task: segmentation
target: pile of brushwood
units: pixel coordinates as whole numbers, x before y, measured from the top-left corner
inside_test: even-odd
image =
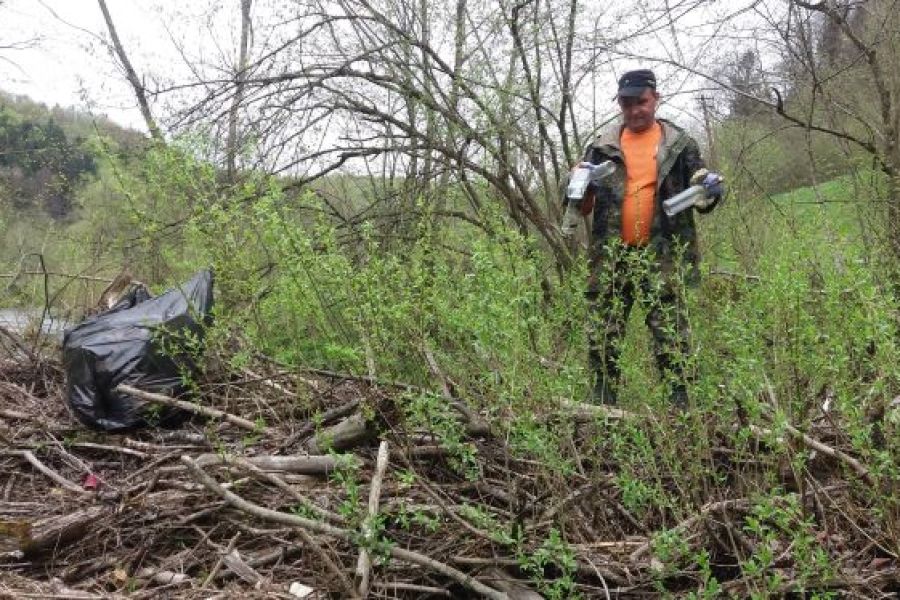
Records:
[[[452,406],[475,453],[462,473],[448,444],[432,432],[409,427],[400,403],[412,386],[309,369],[286,368],[260,357],[241,370],[212,369],[187,401],[128,390],[151,406],[178,403],[194,416],[178,429],[147,428],[118,434],[90,432],[73,419],[65,403],[64,375],[58,362],[29,348],[8,331],[0,334],[0,598],[229,598],[238,597],[311,598],[536,598],[547,597],[620,598],[693,593],[697,597],[746,597],[760,593],[759,581],[767,581],[767,593],[804,596],[820,591],[856,598],[887,597],[898,590],[898,541],[879,529],[858,489],[874,484],[868,467],[842,448],[836,421],[825,419],[806,432],[781,428],[780,442],[817,456],[816,476],[790,494],[814,535],[811,548],[785,547],[757,526],[764,518],[736,481],[735,472],[751,468],[728,461],[735,448],[716,448],[722,483],[711,498],[698,494],[693,514],[640,517],[628,509],[616,463],[578,450],[585,432],[610,431],[635,415],[557,400],[547,403],[546,419],[570,418],[578,424],[572,442],[577,468],[549,482],[545,466],[511,451],[502,428],[456,398],[451,385],[437,385],[436,395]],[[832,566],[827,579],[799,568],[812,561],[801,553],[821,552]],[[759,461],[766,461],[765,432],[756,426]],[[688,550],[680,559],[670,555],[672,547]]]

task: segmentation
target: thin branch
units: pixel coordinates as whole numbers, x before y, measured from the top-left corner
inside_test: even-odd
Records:
[[[222,419],[238,427],[255,432],[268,433],[266,428],[241,417],[216,409],[173,398],[165,395],[147,392],[131,386],[123,384],[116,387],[115,392],[128,394],[142,400],[153,402],[180,409],[191,413],[218,419]]]
[[[108,29],[116,55],[125,71],[126,77],[134,92],[142,115],[152,138],[159,143],[164,143],[164,138],[152,114],[147,98],[145,88],[136,73],[119,38],[118,34],[107,7],[105,0],[98,0],[99,5]]]
[[[355,599],[359,597],[343,570],[335,563],[321,545],[308,533],[302,528],[297,528],[297,532],[305,544],[316,553],[325,565],[328,570],[335,576],[348,598]]]
[[[827,445],[798,430],[790,424],[784,424],[782,428],[793,436],[803,442],[803,444],[812,449],[839,460],[846,464],[869,485],[875,485],[875,481],[870,472],[861,462],[842,451]],[[770,436],[774,434],[771,430],[760,427],[754,425],[750,425],[751,431],[759,436]]]
[[[368,506],[368,514],[363,527],[363,535],[369,542],[373,542],[374,526],[374,521],[377,517],[379,506],[381,489],[388,462],[389,451],[387,441],[382,440],[379,446],[374,473],[371,482]],[[356,567],[356,579],[358,583],[358,592],[360,597],[364,598],[368,597],[371,581],[372,558],[367,548],[361,548]]]
[[[21,456],[37,470],[47,477],[55,482],[63,488],[78,495],[91,495],[94,493],[84,489],[63,477],[58,473],[40,461],[31,451],[25,450],[21,451],[9,451],[4,453]]]
[[[197,481],[210,491],[221,497],[233,507],[252,516],[289,526],[303,528],[311,532],[333,536],[350,542],[354,536],[351,531],[302,517],[269,509],[250,502],[226,489],[206,473],[189,456],[182,456],[181,460],[189,469]],[[392,557],[431,569],[492,600],[510,600],[506,594],[483,584],[472,577],[448,565],[416,552],[403,549],[392,545],[388,551]]]

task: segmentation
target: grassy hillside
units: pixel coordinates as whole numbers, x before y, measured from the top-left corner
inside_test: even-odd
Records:
[[[61,310],[89,302],[99,281],[52,275],[46,288],[39,274],[46,270],[53,273],[77,276],[112,275],[124,264],[122,255],[109,251],[117,245],[113,239],[127,237],[127,227],[105,227],[123,212],[122,195],[114,190],[117,170],[139,161],[144,151],[144,136],[138,132],[123,128],[101,116],[90,115],[71,108],[49,107],[20,96],[13,96],[0,92],[0,236],[4,240],[0,250],[0,289],[5,305],[35,306],[45,304],[44,296]]]

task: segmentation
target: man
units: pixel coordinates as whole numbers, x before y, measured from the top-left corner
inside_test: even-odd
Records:
[[[582,214],[594,213],[590,257],[591,272],[588,292],[595,318],[590,343],[590,361],[595,374],[594,399],[598,402],[615,405],[620,375],[619,364],[620,347],[628,317],[636,299],[647,308],[646,323],[652,334],[657,367],[668,386],[671,403],[683,409],[687,403],[685,359],[689,350],[689,331],[683,303],[682,282],[695,283],[699,277],[696,232],[692,208],[670,217],[663,211],[662,202],[693,185],[703,185],[706,193],[693,206],[698,212],[707,213],[715,207],[723,196],[721,177],[706,170],[696,142],[683,130],[668,121],[655,117],[660,97],[653,71],[642,69],[625,73],[619,80],[617,97],[623,121],[599,136],[587,150],[584,160],[595,165],[611,160],[617,169],[588,192],[582,205]]]

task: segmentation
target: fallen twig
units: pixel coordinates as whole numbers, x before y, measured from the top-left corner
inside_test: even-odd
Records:
[[[494,567],[482,576],[493,582],[495,586],[509,594],[512,600],[544,600],[543,596],[509,576],[507,573],[498,567]]]
[[[704,519],[711,513],[722,510],[735,510],[733,509],[745,510],[749,509],[750,501],[745,498],[723,500],[706,504],[701,508],[700,512],[682,521],[669,531],[683,533]],[[652,541],[648,540],[631,553],[630,558],[631,562],[635,563],[639,562],[646,553],[650,551]]]
[[[357,594],[350,581],[344,573],[334,562],[325,550],[302,528],[296,528],[298,534],[307,546],[315,552],[323,562],[328,570],[335,576],[348,598],[358,598]]]
[[[159,570],[147,567],[135,572],[135,577],[141,579],[148,579],[161,586],[180,585],[188,582],[192,579],[188,575],[167,570]]]
[[[224,559],[227,554],[233,550],[240,536],[240,531],[233,536],[225,550],[218,558],[214,566],[200,585],[200,589],[204,588],[216,577],[224,562]]]
[[[440,383],[443,397],[447,400],[449,404],[461,414],[466,421],[467,429],[467,433],[474,436],[487,435],[490,433],[490,426],[480,415],[470,409],[464,402],[460,400],[454,395],[451,383],[438,364],[427,342],[423,342],[422,347],[422,352],[432,374]]]
[[[243,458],[230,455],[217,456],[223,464],[233,464],[246,471],[274,485],[314,512],[323,517],[339,523],[345,522],[344,517],[339,514],[320,507],[276,475],[261,468],[255,460],[260,457]],[[211,463],[203,460],[206,455],[201,455],[196,462],[202,466]],[[314,457],[318,458],[330,458],[333,462],[333,457]],[[282,457],[269,457],[273,459]]]
[[[454,556],[451,560],[454,564],[475,566],[480,567],[519,567],[522,565],[518,559],[494,557],[496,558],[488,558],[464,556]],[[624,585],[628,583],[623,577],[608,570],[600,569],[604,577],[608,580],[613,582],[617,585]],[[576,561],[576,568],[579,573],[589,576],[595,576],[597,567],[593,565],[587,565],[580,561]]]
[[[248,565],[255,568],[259,568],[267,566],[278,561],[289,559],[302,551],[303,546],[298,544],[294,544],[288,547],[280,547],[270,552],[245,560]],[[233,574],[228,570],[221,570],[218,574],[215,579],[219,580]],[[304,530],[296,528],[297,533]]]
[[[256,505],[225,489],[221,485],[208,475],[189,456],[182,456],[181,460],[185,463],[196,479],[212,492],[222,497],[235,508],[256,517],[292,526],[301,527],[313,532],[329,535],[346,540],[352,540],[351,531],[295,515],[279,512]],[[483,584],[472,577],[454,568],[419,553],[393,546],[388,550],[394,558],[429,568],[446,576],[474,591],[494,600],[509,600],[506,594]]]
[[[29,533],[21,541],[21,550],[27,555],[32,555],[46,551],[55,550],[72,541],[82,537],[88,527],[110,512],[109,508],[102,506],[91,506],[66,515],[54,516],[39,520],[31,524]]]
[[[724,270],[711,268],[708,272],[709,275],[714,275],[730,277],[743,279],[751,281],[758,282],[762,281],[762,278],[756,275],[732,272]]]
[[[307,423],[283,441],[280,445],[281,449],[291,446],[299,440],[313,433],[316,428],[316,421],[320,425],[326,425],[337,419],[345,417],[353,413],[359,405],[359,398],[350,401],[342,405],[322,413],[315,421],[311,421]]]
[[[92,449],[119,453],[144,459],[149,457],[147,453],[132,449],[118,446],[107,445],[88,442],[76,442],[70,445],[75,448],[79,448]]]
[[[21,276],[53,276],[62,278],[79,280],[103,283],[110,283],[112,280],[108,278],[92,276],[80,274],[72,274],[60,272],[48,271],[36,271],[27,270],[14,273],[0,273],[0,279],[14,279]]]
[[[0,386],[12,391],[21,395],[26,399],[38,405],[42,403],[41,399],[37,397],[31,392],[23,387],[14,383],[5,381],[0,381]],[[39,421],[41,421],[40,417],[16,411],[8,411],[10,415],[15,414],[15,418]]]
[[[374,582],[372,586],[385,590],[389,590],[394,592],[401,591],[411,591],[429,597],[438,596],[452,598],[451,592],[446,589],[400,582]]]
[[[388,462],[388,442],[383,440],[380,443],[370,489],[367,518],[362,527],[364,540],[372,543],[374,536],[374,521],[377,516],[382,484]],[[356,568],[356,575],[357,589],[360,597],[366,598],[369,592],[372,561],[369,551],[364,547],[360,551]]]
[[[291,390],[274,381],[272,377],[263,376],[248,368],[244,368],[243,372],[254,381],[258,382],[283,394],[288,397],[294,398],[298,395]],[[315,391],[318,391],[319,383],[314,380],[301,377],[295,374],[292,374],[295,380],[307,385]]]
[[[491,534],[476,527],[457,514],[457,511],[447,505],[436,491],[422,478],[418,481],[424,490],[436,503],[442,512],[465,529],[473,534],[494,543],[494,539]],[[414,472],[411,463],[404,457],[407,467]]]
[[[6,338],[33,363],[37,363],[37,355],[15,334],[3,326],[0,326],[0,335]]]
[[[4,454],[21,456],[37,470],[55,482],[63,488],[73,493],[81,495],[92,495],[93,492],[86,490],[74,483],[64,478],[58,473],[44,464],[29,450],[14,450],[4,452]]]
[[[173,398],[164,395],[144,391],[128,385],[121,384],[114,390],[149,402],[153,402],[181,409],[191,413],[224,420],[234,425],[250,431],[268,434],[270,433],[265,427],[238,416],[216,409]]]
[[[375,431],[373,427],[359,411],[336,424],[321,431],[306,444],[311,454],[321,454],[329,449],[342,450],[353,448],[375,436]]]
[[[616,407],[600,404],[589,404],[578,402],[560,397],[559,401],[562,408],[572,411],[574,418],[579,421],[591,421],[598,418],[616,420],[627,419],[634,416],[632,413]]]
[[[251,585],[256,586],[260,584],[263,580],[262,576],[242,558],[238,550],[233,548],[226,553],[223,559],[224,564],[234,573],[240,578]]]
[[[356,461],[355,457],[348,455],[344,457],[339,457],[332,455],[312,455],[287,456],[271,455],[252,456],[245,459],[239,459],[263,471],[278,471],[308,475],[326,475],[337,469],[341,461],[352,462]],[[196,460],[201,467],[219,464],[241,463],[235,456],[207,453],[198,456]]]
[[[808,447],[845,463],[865,481],[870,485],[874,485],[875,481],[868,469],[856,459],[842,451],[827,445],[813,438],[797,429],[789,424],[784,424],[783,428],[793,436],[801,441]],[[751,431],[758,436],[763,437],[768,437],[774,435],[771,430],[754,425],[750,425]]]

